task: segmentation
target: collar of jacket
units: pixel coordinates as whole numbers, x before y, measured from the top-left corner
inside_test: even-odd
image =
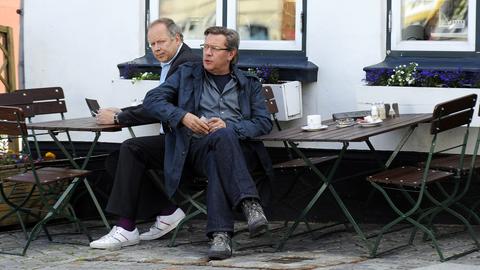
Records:
[[[237,81],[240,87],[238,89],[240,90],[245,89],[248,80],[246,76],[244,75],[245,73],[239,70],[236,65],[232,65],[231,67],[232,71],[231,72],[234,77],[236,77],[238,81]],[[195,79],[202,79],[202,75],[203,77],[205,71],[202,63],[200,63],[194,66],[192,74]]]

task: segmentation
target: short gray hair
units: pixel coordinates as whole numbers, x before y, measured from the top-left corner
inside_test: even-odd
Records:
[[[206,36],[210,34],[215,35],[224,35],[226,38],[226,46],[230,51],[232,50],[236,50],[236,54],[234,58],[232,59],[231,63],[233,64],[237,63],[238,59],[239,52],[238,52],[240,40],[239,35],[235,30],[220,26],[214,26],[207,28],[204,33],[205,37]]]
[[[174,38],[178,35],[183,43],[183,36],[181,27],[176,24],[175,23],[172,19],[168,18],[160,18],[155,20],[149,24],[148,29],[149,30],[154,26],[158,24],[162,24],[165,25],[171,37]]]

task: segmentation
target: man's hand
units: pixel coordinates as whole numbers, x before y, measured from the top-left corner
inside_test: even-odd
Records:
[[[191,113],[187,113],[182,119],[181,121],[183,125],[184,125],[195,133],[205,135],[209,133],[209,126],[203,121],[195,115]]]
[[[114,124],[114,116],[116,113],[122,111],[120,110],[113,110],[118,108],[106,108],[104,109],[100,109],[97,114],[96,117],[96,123],[99,124]]]
[[[106,108],[102,108],[98,111],[100,112],[103,111],[110,111],[114,113],[120,113],[121,111],[121,109],[119,108],[113,107],[110,107]]]
[[[225,128],[226,127],[226,123],[220,118],[216,117],[213,117],[208,120],[207,124],[209,128],[209,133],[215,132],[217,130],[221,128]]]

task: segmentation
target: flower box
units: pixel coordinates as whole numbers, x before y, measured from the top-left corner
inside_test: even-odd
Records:
[[[359,87],[356,91],[356,99],[359,110],[369,110],[372,103],[398,103],[400,114],[419,113],[431,113],[435,105],[442,102],[462,96],[474,93],[480,96],[480,88],[444,88],[422,87],[407,87],[385,86],[365,86],[367,85]],[[478,111],[479,105],[477,100],[477,103],[472,122],[472,126],[480,127],[480,119],[478,116]]]
[[[290,81],[277,84],[262,84],[265,86],[271,86],[272,88],[277,105],[279,111],[276,116],[279,121],[287,121],[295,119],[301,118],[303,113],[302,104],[302,89],[300,81]]]

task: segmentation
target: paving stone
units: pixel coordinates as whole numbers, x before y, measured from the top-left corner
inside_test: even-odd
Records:
[[[432,265],[425,267],[416,268],[413,270],[453,270],[451,269],[460,270],[476,270],[480,269],[480,266],[476,265],[465,265],[454,263],[441,263],[443,264],[438,264]]]
[[[54,236],[54,242],[50,242],[42,235],[32,243],[25,257],[8,255],[0,255],[0,269],[100,269],[104,270],[117,269],[161,269],[180,270],[203,269],[316,269],[340,270],[347,269],[374,270],[393,269],[420,269],[424,270],[439,269],[480,269],[480,252],[477,251],[447,263],[440,263],[437,254],[428,242],[423,241],[419,233],[413,245],[389,252],[377,258],[369,258],[363,243],[356,234],[339,226],[330,228],[328,233],[316,231],[313,236],[309,232],[294,237],[287,242],[283,251],[275,251],[273,244],[283,236],[282,223],[278,222],[271,223],[272,234],[250,240],[246,231],[235,236],[236,249],[232,258],[220,261],[207,261],[208,241],[204,235],[205,221],[196,220],[180,232],[176,247],[169,247],[169,239],[145,241],[138,245],[117,250],[95,250],[89,248],[87,238],[80,234],[66,234],[72,231],[72,227],[65,225],[50,226],[49,230]],[[439,243],[448,255],[472,247],[472,242],[467,232],[461,232],[440,239]],[[20,231],[0,232],[0,249],[12,248],[23,242],[24,238]],[[410,230],[401,230],[386,235],[380,248],[407,243],[410,234]],[[88,222],[93,239],[98,238],[108,232],[96,222]],[[442,225],[438,229],[443,233],[463,230],[461,226]],[[362,228],[369,234],[374,234],[378,225],[362,224]],[[140,224],[140,231],[147,230],[151,224]],[[306,227],[302,224],[296,232],[306,231]],[[239,223],[238,230],[246,227],[245,223]],[[253,244],[255,247],[243,249],[248,244]],[[476,226],[475,231],[480,234],[480,226]],[[326,224],[311,224],[315,227]]]

